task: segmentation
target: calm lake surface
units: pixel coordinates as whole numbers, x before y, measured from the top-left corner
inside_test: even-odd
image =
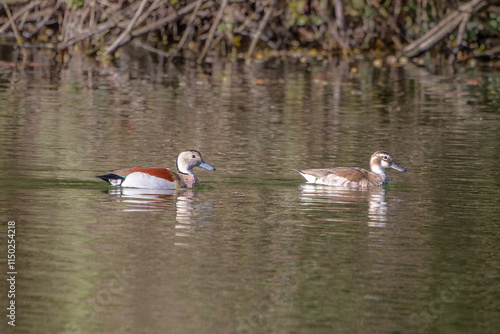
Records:
[[[1,333],[498,333],[500,326],[500,76],[499,67],[458,67],[455,72],[408,65],[375,67],[368,61],[334,61],[329,64],[274,63],[246,66],[235,62],[198,68],[191,65],[155,59],[123,59],[116,65],[103,66],[76,57],[63,66],[55,65],[39,53],[26,68],[0,63],[0,229],[2,244],[0,260]],[[115,168],[143,166],[173,167],[179,151],[196,148],[216,171],[196,170],[201,186],[191,190],[164,192],[113,188],[93,176]],[[390,151],[407,173],[390,170],[391,184],[366,190],[352,190],[307,184],[293,169],[350,166],[368,168],[370,154],[381,149]],[[9,221],[15,221],[16,261],[16,327],[8,326],[7,242]]]

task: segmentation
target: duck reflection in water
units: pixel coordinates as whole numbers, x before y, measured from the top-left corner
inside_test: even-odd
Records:
[[[372,187],[364,189],[355,189],[308,184],[300,185],[301,189],[300,200],[304,211],[316,210],[321,211],[325,210],[344,213],[359,208],[359,204],[368,200],[368,225],[375,227],[382,227],[386,225],[387,219],[387,205],[386,196],[388,189],[381,187]],[[328,203],[328,206],[323,205]]]
[[[117,188],[109,190],[109,194],[116,196],[118,201],[127,205],[122,211],[133,212],[171,211],[175,209],[176,213],[175,236],[181,238],[182,241],[176,239],[175,245],[186,246],[190,245],[186,237],[192,236],[192,234],[198,232],[200,227],[206,224],[205,218],[211,215],[211,203],[201,203],[196,200],[198,193],[197,189],[174,190],[146,189],[132,188]]]
[[[127,204],[123,211],[135,212],[140,211],[168,211],[175,199],[176,190],[170,189],[163,190],[159,189],[151,189],[129,188],[115,188],[109,190],[108,193],[115,196],[118,200],[118,201]]]

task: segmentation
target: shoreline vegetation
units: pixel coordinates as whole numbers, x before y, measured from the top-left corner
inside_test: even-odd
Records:
[[[232,0],[0,0],[0,44],[20,48],[24,60],[29,49],[49,49],[61,59],[76,52],[81,52],[100,61],[109,60],[120,56],[120,47],[130,44],[165,57],[183,57],[196,60],[199,64],[219,58],[245,59],[248,63],[255,59],[286,58],[326,59],[334,55],[352,56],[363,54],[386,58],[388,62],[396,63],[401,59],[416,58],[426,53],[443,58],[449,63],[471,59],[500,60],[500,6],[498,0],[386,0],[358,0],[354,1],[330,0],[256,0],[252,1]]]

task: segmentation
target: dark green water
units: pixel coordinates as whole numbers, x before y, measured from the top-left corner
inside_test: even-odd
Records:
[[[209,71],[170,63],[148,66],[133,60],[116,67],[100,67],[77,58],[59,70],[48,65],[42,58],[27,68],[0,67],[0,231],[2,246],[0,260],[1,296],[0,332],[33,333],[496,333],[500,327],[500,182],[498,177],[500,150],[500,78],[498,68],[459,69],[456,73],[435,75],[423,68],[413,66],[373,68],[368,62],[339,63],[322,67],[287,64],[270,67],[258,63],[249,68],[236,64],[214,65]],[[136,190],[117,191],[92,176],[110,169],[139,166],[174,167],[178,152],[195,147],[217,171],[196,170],[202,186],[192,190],[159,193]],[[389,150],[407,173],[388,170],[392,182],[388,186],[362,191],[307,185],[292,169],[343,166],[368,167],[370,154],[379,149]],[[16,330],[7,324],[7,233],[8,221],[16,221]]]

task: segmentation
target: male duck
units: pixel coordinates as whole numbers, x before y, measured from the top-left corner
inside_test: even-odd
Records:
[[[193,173],[193,168],[198,166],[210,170],[215,170],[215,168],[204,162],[199,151],[194,150],[187,150],[180,153],[177,159],[177,165],[178,173],[166,168],[143,168],[139,167],[135,168],[115,170],[105,175],[97,175],[96,177],[100,178],[108,182],[114,186],[130,187],[148,189],[165,189],[192,188],[200,184],[197,178]]]
[[[296,170],[310,183],[314,183],[326,185],[353,187],[366,187],[387,184],[390,182],[389,175],[385,172],[385,168],[392,168],[404,173],[406,169],[396,164],[394,157],[389,152],[383,151],[378,151],[373,153],[370,160],[370,164],[371,172],[365,169],[354,167],[341,167],[329,169],[316,169]]]

